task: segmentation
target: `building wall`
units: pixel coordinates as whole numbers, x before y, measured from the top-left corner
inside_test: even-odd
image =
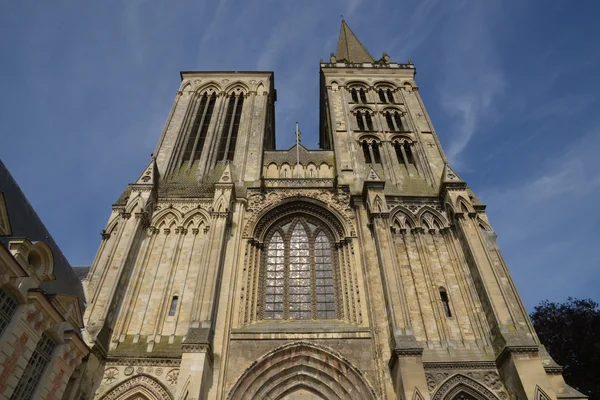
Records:
[[[141,393],[149,399],[292,398],[317,393],[326,398],[389,399],[452,399],[460,395],[489,399],[583,398],[563,383],[559,368],[540,345],[498,249],[484,207],[467,185],[449,166],[420,97],[412,64],[378,63],[356,65],[336,62],[321,64],[322,114],[327,121],[320,136],[327,149],[310,151],[302,146],[274,151],[273,111],[275,95],[271,73],[184,72],[176,100],[153,158],[136,183],[129,186],[114,205],[86,284],[89,304],[85,316],[85,339],[94,352],[80,381],[90,399],[125,399]],[[328,235],[332,248],[335,308],[335,319],[266,320],[267,250],[272,232],[297,220],[312,221]],[[201,157],[186,164],[181,162],[187,139],[193,136],[193,123],[204,93],[217,96]],[[216,149],[227,124],[228,95],[245,96],[233,160],[216,160]],[[397,129],[391,129],[385,112],[398,112]],[[389,90],[395,101],[380,102],[378,89]],[[353,100],[352,89],[363,88],[366,101]],[[368,112],[371,121],[356,119]],[[318,306],[312,298],[311,313]]]

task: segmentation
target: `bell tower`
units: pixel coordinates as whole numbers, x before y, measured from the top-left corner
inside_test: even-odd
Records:
[[[177,179],[181,177],[195,177],[199,181],[221,165],[232,163],[234,179],[238,182],[259,180],[261,170],[261,154],[263,147],[274,148],[275,144],[274,125],[274,109],[275,93],[273,87],[273,72],[181,72],[182,82],[174,104],[155,152],[159,171],[164,180]]]

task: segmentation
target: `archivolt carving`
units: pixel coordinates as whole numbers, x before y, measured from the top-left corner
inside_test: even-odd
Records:
[[[282,346],[265,355],[246,370],[231,390],[228,396],[230,400],[247,399],[278,399],[301,388],[305,389],[327,399],[354,399],[367,400],[376,398],[375,393],[358,369],[340,355],[334,353],[332,349],[305,342],[297,342]]]
[[[143,398],[142,396],[150,400],[172,400],[173,398],[170,392],[159,382],[150,376],[144,375],[138,375],[121,383],[99,399],[102,400],[125,400],[137,395]]]
[[[440,400],[453,399],[462,392],[466,393],[473,398],[481,400],[499,400],[497,396],[489,390],[483,385],[464,375],[460,374],[451,377],[441,384],[438,389],[432,397],[432,400]]]
[[[266,232],[267,228],[279,218],[300,211],[315,216],[327,224],[336,235],[336,240],[341,240],[347,237],[352,237],[356,235],[353,221],[354,217],[353,212],[349,205],[349,196],[342,192],[338,193],[322,190],[280,190],[267,193],[255,193],[250,195],[247,207],[248,215],[244,230],[244,236],[258,238]],[[277,208],[276,213],[272,211]]]

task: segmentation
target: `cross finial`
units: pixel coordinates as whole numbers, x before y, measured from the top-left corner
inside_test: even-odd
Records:
[[[340,13],[342,21],[344,21],[344,16],[345,15],[341,14]]]

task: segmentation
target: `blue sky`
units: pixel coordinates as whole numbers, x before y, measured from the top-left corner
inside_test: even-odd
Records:
[[[597,206],[600,195],[600,99],[599,1],[448,1],[440,0],[398,1],[336,0],[192,1],[21,1],[0,3],[0,116],[1,128],[0,155],[72,264],[91,265],[111,206],[123,189],[143,171],[157,142],[178,88],[180,70],[274,70],[278,98],[276,110],[278,148],[287,148],[294,142],[294,122],[299,120],[306,146],[317,147],[319,62],[336,49],[341,12],[359,38],[377,59],[386,50],[393,61],[415,63],[422,97],[452,165],[488,207],[488,211],[506,261],[528,309],[544,299],[562,301],[568,296],[600,298],[600,218]]]

